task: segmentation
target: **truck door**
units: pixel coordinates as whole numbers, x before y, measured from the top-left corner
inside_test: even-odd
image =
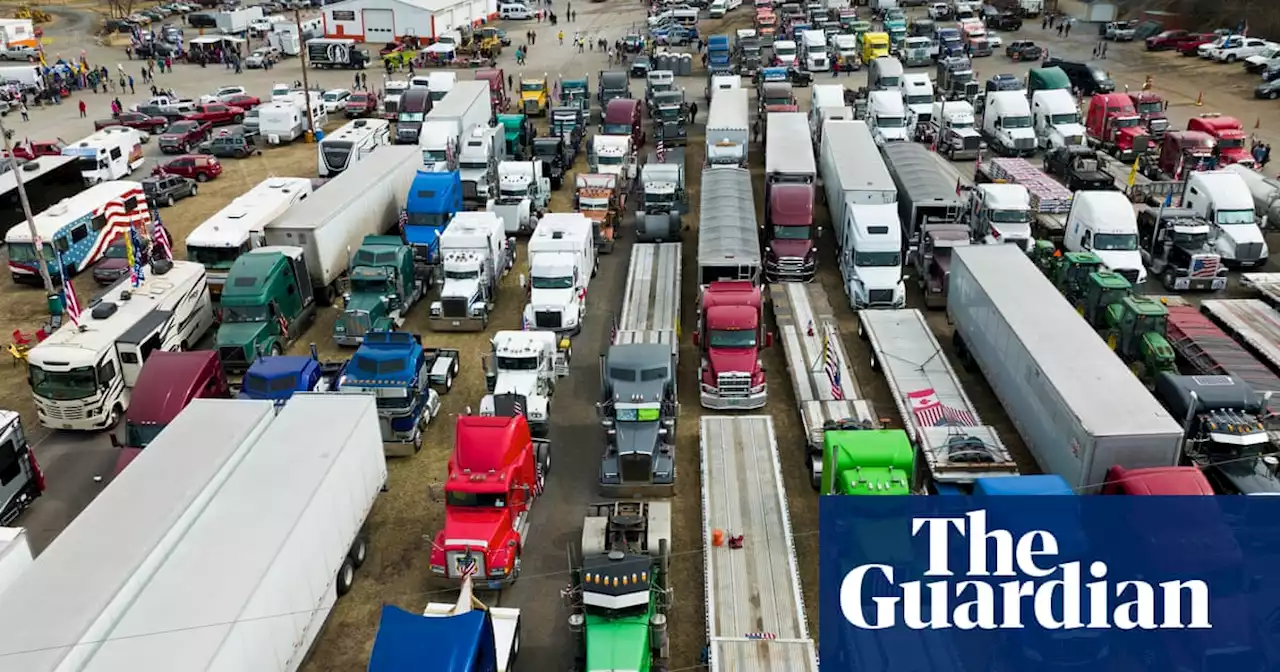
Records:
[[[309,272],[304,255],[290,260],[294,275],[296,290],[299,301],[299,307],[304,308],[314,303],[315,298],[313,289],[311,285]],[[289,291],[294,291],[291,287]]]

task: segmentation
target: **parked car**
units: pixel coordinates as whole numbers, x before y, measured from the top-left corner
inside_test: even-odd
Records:
[[[1103,37],[1108,40],[1118,41],[1131,41],[1135,39],[1136,35],[1136,22],[1130,21],[1117,21],[1106,24],[1104,28]]]
[[[246,158],[258,152],[253,135],[229,133],[218,135],[203,143],[197,148],[197,153],[223,158]]]
[[[113,118],[96,120],[94,122],[95,132],[111,126],[122,126],[148,132],[153,134],[161,132],[169,125],[169,119],[162,117],[150,116],[142,113],[126,111]]]
[[[33,160],[41,156],[60,156],[65,145],[61,140],[47,141],[35,141],[27,140],[24,142],[19,143],[13,147],[13,155],[20,159],[27,160]]]
[[[195,111],[184,115],[184,119],[189,119],[208,122],[215,126],[241,123],[244,118],[244,109],[221,103],[198,105]]]
[[[25,62],[37,57],[38,52],[30,46],[22,45],[16,45],[12,46],[6,46],[0,49],[0,60],[5,60]]]
[[[369,92],[362,92],[358,91],[351,93],[346,102],[345,111],[345,117],[352,118],[366,117],[375,113],[380,105],[376,94]]]
[[[1277,46],[1276,44],[1260,38],[1253,38],[1241,36],[1232,36],[1222,44],[1209,50],[1207,57],[1218,62],[1232,63],[1260,54],[1269,49]]]
[[[341,111],[345,111],[351,92],[344,89],[333,89],[325,92],[322,98],[323,104],[327,113],[332,114]]]
[[[178,57],[182,52],[180,48],[173,44],[163,41],[150,40],[139,44],[135,48],[135,56],[142,58],[155,57]]]
[[[1201,47],[1214,42],[1219,37],[1213,33],[1198,33],[1189,35],[1174,44],[1174,48],[1178,53],[1184,56],[1197,56]]]
[[[256,49],[245,61],[245,66],[249,68],[265,68],[268,63],[278,63],[281,57],[280,50],[274,47],[267,46]]]
[[[261,99],[255,96],[244,94],[237,94],[228,97],[225,103],[234,107],[238,107],[246,111],[256,108],[262,103]]]
[[[222,103],[226,103],[227,98],[234,95],[243,95],[248,93],[247,89],[243,86],[235,85],[221,87],[212,93],[200,97],[200,102],[205,104]]]
[[[101,285],[111,285],[125,275],[128,271],[128,251],[123,234],[118,234],[107,247],[102,258],[93,265],[92,276],[95,282]]]
[[[1160,51],[1172,49],[1183,40],[1187,38],[1190,34],[1188,30],[1167,30],[1146,38],[1145,43],[1147,51]]]
[[[211,125],[206,122],[191,120],[180,120],[172,124],[160,135],[158,143],[162,153],[169,154],[179,154],[188,153],[190,149],[209,137]]]
[[[1254,93],[1256,98],[1264,98],[1274,100],[1280,97],[1280,72],[1278,76],[1274,79],[1260,83],[1255,89]]]
[[[159,165],[153,170],[153,175],[173,175],[192,179],[198,182],[205,182],[220,176],[224,168],[216,157],[196,154],[190,154],[181,156]]]
[[[158,174],[143,179],[142,183],[145,194],[149,202],[155,206],[165,206],[172,207],[176,201],[188,197],[197,195],[198,189],[196,181],[182,176],[166,174]],[[217,160],[210,157],[197,157],[206,160]]]
[[[1008,57],[1015,61],[1035,61],[1039,60],[1043,57],[1044,51],[1042,47],[1029,40],[1016,40],[1006,47],[1005,52]]]
[[[1261,77],[1264,82],[1269,82],[1280,78],[1280,62],[1269,67],[1261,73]]]
[[[259,134],[260,122],[260,112],[258,108],[246,110],[244,121],[241,125],[245,132],[255,136]]]
[[[1280,46],[1273,46],[1256,55],[1250,56],[1244,59],[1243,66],[1246,72],[1262,72],[1266,70],[1274,64],[1280,63]]]

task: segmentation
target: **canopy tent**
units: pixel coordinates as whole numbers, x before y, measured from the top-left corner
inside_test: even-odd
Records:
[[[387,604],[382,610],[381,619],[367,670],[373,672],[460,672],[475,669],[496,669],[494,632],[486,611],[476,610],[445,617],[428,617],[408,612]],[[486,659],[476,668],[477,654]]]
[[[447,54],[455,51],[455,45],[438,42],[424,49],[425,53],[434,54]]]
[[[190,45],[211,45],[225,42],[235,44],[244,44],[247,42],[245,39],[227,35],[207,35],[193,38],[187,42]]]

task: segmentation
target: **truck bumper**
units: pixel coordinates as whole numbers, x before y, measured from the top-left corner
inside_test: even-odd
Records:
[[[1182,276],[1180,277],[1175,277],[1172,285],[1166,288],[1175,291],[1218,291],[1226,288],[1227,284],[1227,277],[1201,278],[1193,278]]]
[[[944,151],[950,160],[977,160],[980,151],[977,149],[970,150],[962,149],[953,149]]]
[[[434,331],[447,332],[473,332],[486,330],[488,321],[487,318],[471,317],[451,318],[453,317],[430,317],[428,320],[429,327]]]
[[[384,455],[391,457],[410,457],[418,452],[415,448],[415,442],[410,438],[403,440],[399,436],[394,440],[386,440],[385,437],[383,443],[384,451]]]
[[[675,493],[675,484],[633,483],[599,483],[599,495],[612,498],[623,499],[635,497],[639,498],[660,497],[673,497]]]
[[[704,390],[700,393],[700,403],[702,407],[713,410],[752,410],[763,408],[767,401],[767,388],[759,393],[736,397],[722,397],[717,393]]]

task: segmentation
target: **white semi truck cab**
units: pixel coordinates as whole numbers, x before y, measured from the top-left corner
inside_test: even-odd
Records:
[[[521,278],[521,284],[529,291],[529,299],[523,313],[523,323],[527,329],[542,329],[561,334],[575,335],[581,331],[588,284],[596,272],[596,251],[594,241],[594,227],[591,220],[581,213],[549,213],[540,220],[528,244],[529,278]]]
[[[546,437],[549,429],[549,404],[554,391],[556,378],[568,374],[569,345],[551,331],[534,330],[498,331],[491,341],[491,353],[485,357],[486,385],[489,392],[480,401],[480,415],[495,416],[499,411],[523,414],[528,421],[533,435],[541,438]],[[499,399],[509,399],[508,408],[500,408]]]
[[[498,194],[488,201],[487,210],[495,213],[504,220],[507,234],[533,231],[546,208],[550,193],[550,177],[541,160],[527,161],[503,161],[497,166]]]
[[[979,184],[973,186],[969,192],[969,204],[967,212],[970,228],[974,231],[975,239],[987,244],[1013,243],[1028,251],[1032,242],[1030,196],[1025,186],[1014,184]]]
[[[997,91],[988,93],[983,114],[983,133],[998,154],[1012,156],[1029,156],[1036,151],[1037,139],[1033,126],[1031,110],[1024,91]]]
[[[1049,89],[1033,92],[1031,103],[1034,128],[1038,146],[1043,149],[1084,144],[1085,140],[1086,130],[1082,124],[1079,109],[1075,99],[1067,89]]]
[[[1248,185],[1240,175],[1229,170],[1192,172],[1185,186],[1182,205],[1211,222],[1218,230],[1217,249],[1226,264],[1237,267],[1256,267],[1265,264],[1269,255],[1269,250],[1257,221],[1252,193]]]

